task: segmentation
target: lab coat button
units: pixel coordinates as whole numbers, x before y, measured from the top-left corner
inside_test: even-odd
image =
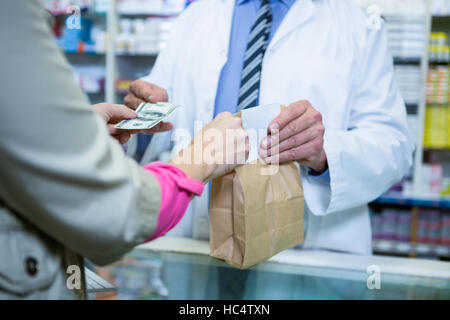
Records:
[[[36,259],[32,257],[29,257],[25,259],[24,266],[25,270],[29,276],[34,276],[38,273],[39,269],[39,264]]]

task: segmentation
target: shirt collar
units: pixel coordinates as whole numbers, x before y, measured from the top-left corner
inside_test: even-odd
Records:
[[[296,0],[277,0],[279,1],[286,5],[287,7],[291,7]],[[252,1],[256,1],[254,0],[236,0],[237,5],[240,5],[246,2]]]

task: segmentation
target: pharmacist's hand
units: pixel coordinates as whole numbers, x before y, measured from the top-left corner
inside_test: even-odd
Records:
[[[128,107],[134,110],[143,102],[149,102],[153,103],[160,102],[168,102],[168,97],[167,92],[165,89],[158,86],[142,80],[136,80],[131,83],[128,92],[124,99],[124,104]]]
[[[269,135],[261,141],[260,150],[260,155],[269,163],[280,163],[293,160],[320,173],[324,172],[328,167],[326,155],[323,146],[323,141],[325,129],[322,120],[322,115],[316,110],[312,106],[309,101],[303,100],[295,102],[283,109],[279,115],[269,124]]]
[[[224,112],[219,114],[213,121],[208,124],[198,133],[189,146],[172,159],[171,164],[176,166],[185,172],[190,178],[199,180],[206,183],[212,179],[219,177],[231,171],[237,166],[246,162],[249,152],[249,141],[247,132],[242,127],[242,120],[228,112]]]

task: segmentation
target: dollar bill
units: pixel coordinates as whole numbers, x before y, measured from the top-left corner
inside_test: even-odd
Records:
[[[141,103],[136,110],[137,116],[135,119],[124,120],[119,123],[114,127],[118,129],[131,130],[137,130],[150,129],[169,116],[174,110],[181,105],[160,102],[158,103]]]

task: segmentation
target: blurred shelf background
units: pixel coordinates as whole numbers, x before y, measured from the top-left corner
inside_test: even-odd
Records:
[[[127,89],[124,85],[149,73],[159,52],[164,48],[174,20],[191,2],[186,0],[43,0],[46,7],[54,16],[55,21],[53,30],[59,45],[65,53],[74,70],[74,74],[83,90],[87,93],[92,103],[103,101],[121,103]]]
[[[395,79],[405,101],[409,127],[415,142],[415,152],[413,168],[407,176],[384,195],[370,204],[374,243],[374,253],[425,257],[430,258],[448,259],[450,244],[450,120],[449,93],[449,71],[450,51],[449,47],[450,23],[450,0],[353,0],[369,14],[379,13],[385,21],[390,49],[394,59]]]

